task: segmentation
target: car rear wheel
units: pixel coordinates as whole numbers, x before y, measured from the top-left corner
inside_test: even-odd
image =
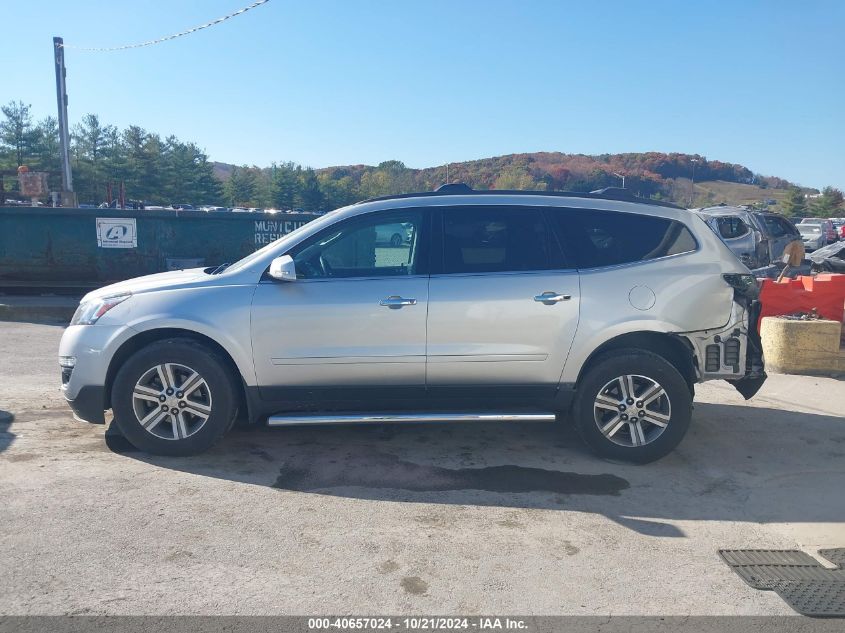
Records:
[[[642,350],[624,349],[600,357],[593,362],[578,386],[574,408],[574,423],[581,436],[594,452],[605,457],[638,463],[647,463],[664,457],[678,445],[687,432],[691,419],[692,397],[688,384],[675,367],[659,355]]]
[[[402,236],[397,233],[392,236],[390,242],[393,247],[397,247],[402,246],[403,242],[403,240]]]
[[[177,456],[192,455],[205,451],[221,438],[230,427],[236,412],[235,391],[225,361],[213,351],[190,339],[170,339],[156,342],[138,351],[125,362],[116,375],[112,389],[111,400],[116,424],[125,437],[137,448],[153,454]]]

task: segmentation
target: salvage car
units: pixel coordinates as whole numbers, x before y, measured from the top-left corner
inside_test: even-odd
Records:
[[[757,280],[698,216],[674,205],[620,194],[479,191],[451,183],[434,192],[393,196],[358,203],[326,214],[231,265],[155,274],[107,286],[84,296],[58,350],[64,396],[79,419],[102,423],[111,408],[116,427],[135,447],[155,454],[188,455],[208,450],[237,420],[270,426],[435,421],[571,421],[587,444],[601,456],[644,463],[665,456],[681,441],[690,425],[695,384],[723,378],[751,398],[766,378],[756,325],[759,311]],[[392,249],[378,246],[384,227],[407,226],[408,240]]]
[[[808,255],[811,265],[811,271],[815,273],[821,273],[825,272],[845,274],[845,242],[838,242],[818,249]]]
[[[801,239],[801,235],[795,225],[783,216],[773,213],[754,211],[747,207],[719,205],[695,210],[723,240],[742,262],[752,269],[760,268],[776,262],[781,262],[786,245],[793,241]]]
[[[812,252],[828,244],[826,234],[822,225],[817,223],[801,222],[798,226],[798,230],[800,231],[806,252]]]

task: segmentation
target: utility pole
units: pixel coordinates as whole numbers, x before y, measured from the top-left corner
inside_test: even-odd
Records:
[[[76,203],[74,199],[72,177],[69,152],[69,129],[67,109],[68,101],[66,89],[66,71],[64,57],[63,37],[53,37],[54,51],[54,63],[55,69],[60,149],[62,168],[62,206],[68,206],[68,201],[73,207]]]
[[[690,198],[689,207],[692,208],[694,199],[695,167],[699,159],[693,158],[691,160],[692,165],[691,184]]]

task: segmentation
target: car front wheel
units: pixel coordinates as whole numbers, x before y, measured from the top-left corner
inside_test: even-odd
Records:
[[[594,452],[605,457],[637,463],[647,463],[664,457],[678,445],[687,432],[691,419],[692,395],[688,384],[675,367],[659,355],[642,350],[624,349],[600,357],[593,362],[578,386],[574,409],[574,423],[581,436]]]
[[[111,400],[116,424],[125,437],[137,448],[153,454],[177,456],[193,455],[205,451],[221,438],[230,427],[236,412],[235,393],[225,361],[213,351],[190,339],[170,339],[156,342],[138,351],[125,362],[116,375],[112,389]]]

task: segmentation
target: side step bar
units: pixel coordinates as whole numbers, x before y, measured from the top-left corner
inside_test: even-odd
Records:
[[[418,413],[367,413],[345,414],[279,414],[268,417],[268,426],[318,425],[325,424],[370,424],[436,422],[553,422],[557,416],[551,412],[499,412],[479,413],[457,412],[420,412]]]

